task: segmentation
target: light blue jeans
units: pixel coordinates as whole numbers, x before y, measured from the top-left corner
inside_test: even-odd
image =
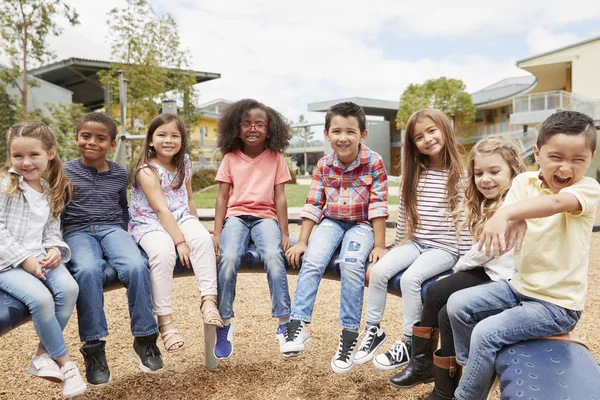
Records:
[[[573,330],[581,315],[580,311],[569,310],[550,303],[519,294],[507,281],[493,282],[455,292],[448,300],[447,309],[453,331],[457,362],[461,365],[466,365],[459,386],[455,392],[455,398],[462,400],[476,400],[483,399],[494,373],[495,357],[502,347],[524,340],[567,333]]]
[[[426,280],[450,269],[457,263],[458,256],[447,251],[426,246],[410,240],[403,244],[390,250],[371,270],[368,291],[367,309],[366,316],[367,323],[375,325],[381,322],[385,308],[389,280],[402,271],[406,270],[401,279],[403,326],[403,335],[412,336],[413,325],[420,320],[422,309],[421,286]]]
[[[341,243],[341,249],[339,257],[339,263],[341,278],[341,291],[339,325],[344,328],[351,329],[359,329],[362,310],[365,278],[367,261],[374,244],[374,234],[373,229],[370,225],[347,222],[326,218],[316,228],[310,238],[299,274],[292,309],[291,319],[303,321],[309,323],[312,318],[312,314],[320,281],[334,253]]]
[[[79,290],[76,282],[64,265],[60,265],[45,272],[46,280],[44,281],[27,272],[20,266],[0,273],[0,288],[25,304],[31,313],[33,323],[40,340],[39,347],[46,350],[52,359],[58,359],[68,354],[62,333],[71,316],[77,300]],[[37,259],[45,258],[45,254],[37,255]]]
[[[278,222],[273,219],[259,218],[251,216],[241,216],[237,217],[227,217],[221,235],[220,245],[221,249],[218,270],[218,295],[219,311],[222,318],[227,319],[234,317],[233,307],[236,291],[237,275],[242,257],[245,253],[250,239],[253,241],[262,260],[266,271],[272,306],[272,317],[277,318],[290,316],[290,300],[284,255],[281,246],[281,232]]]

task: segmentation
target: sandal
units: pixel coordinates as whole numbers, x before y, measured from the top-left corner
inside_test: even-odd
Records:
[[[160,333],[163,341],[163,345],[168,353],[173,353],[177,352],[181,350],[185,347],[185,343],[183,337],[179,333],[178,328],[172,327]],[[168,320],[167,322],[164,322],[158,325],[159,328],[172,324],[172,320]],[[173,348],[177,343],[181,343],[181,346]]]
[[[212,297],[202,298],[201,305],[201,311],[203,318],[203,323],[221,328],[223,327],[223,322],[219,313],[218,308],[217,300]],[[215,304],[215,308],[210,309],[205,311],[204,312],[202,308],[205,302],[211,302]]]

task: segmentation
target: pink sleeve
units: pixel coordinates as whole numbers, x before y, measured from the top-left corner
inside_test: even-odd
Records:
[[[232,179],[230,171],[230,156],[229,154],[225,154],[217,172],[215,179],[216,182],[232,183]]]
[[[275,179],[275,184],[288,183],[291,181],[291,176],[284,155],[281,153],[277,153],[277,167]]]

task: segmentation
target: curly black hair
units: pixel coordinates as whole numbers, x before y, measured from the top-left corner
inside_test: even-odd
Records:
[[[274,109],[263,104],[253,99],[242,99],[227,106],[223,111],[219,119],[217,128],[218,134],[217,147],[223,155],[238,149],[243,149],[244,144],[240,137],[240,129],[238,124],[241,123],[243,118],[247,116],[252,109],[262,109],[267,114],[268,120],[268,133],[269,137],[265,143],[266,147],[276,152],[282,152],[288,147],[291,136],[291,128],[282,115]]]
[[[108,130],[110,134],[112,142],[116,140],[117,132],[117,126],[114,120],[110,117],[105,114],[98,112],[90,112],[79,119],[76,126],[76,134],[80,131],[84,123],[89,122],[97,122],[103,124]]]

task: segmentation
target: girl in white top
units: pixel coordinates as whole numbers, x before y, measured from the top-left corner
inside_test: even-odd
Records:
[[[26,305],[30,311],[35,329],[40,339],[39,346],[28,368],[30,374],[55,382],[63,384],[63,395],[68,398],[85,392],[86,386],[74,362],[68,354],[62,333],[72,313],[78,297],[78,286],[64,265],[70,259],[70,250],[61,237],[58,217],[71,193],[70,181],[64,174],[61,162],[56,152],[56,139],[53,132],[41,122],[31,121],[12,126],[7,133],[7,165],[0,170],[0,288]]]
[[[424,109],[413,114],[407,123],[403,150],[404,154],[401,189],[394,246],[378,263],[372,266],[369,281],[365,336],[355,356],[355,362],[360,364],[372,360],[376,351],[387,339],[380,325],[385,307],[389,280],[404,270],[401,280],[403,315],[403,341],[397,341],[384,356],[383,362],[374,364],[379,368],[389,370],[400,367],[408,362],[413,331],[413,325],[419,321],[422,306],[421,297],[421,286],[426,280],[452,268],[459,258],[467,252],[472,243],[467,228],[461,231],[457,228],[461,221],[461,215],[453,214],[463,195],[463,163],[452,125],[444,113],[434,109]]]

